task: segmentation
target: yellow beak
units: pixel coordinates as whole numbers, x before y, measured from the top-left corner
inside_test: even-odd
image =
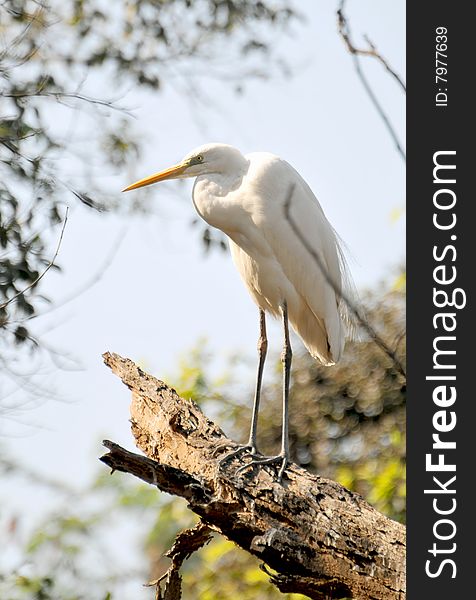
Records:
[[[176,178],[180,176],[184,172],[188,165],[186,164],[180,163],[160,172],[139,180],[121,191],[125,192],[150,185],[160,181]]]

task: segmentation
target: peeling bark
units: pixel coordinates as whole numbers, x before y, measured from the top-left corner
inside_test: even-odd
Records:
[[[286,471],[282,483],[277,483],[275,470],[271,467],[251,468],[236,476],[236,470],[250,459],[244,453],[219,466],[219,461],[235,443],[227,438],[220,428],[207,418],[193,401],[183,399],[163,382],[145,373],[131,361],[108,352],[104,356],[105,363],[132,391],[131,416],[132,430],[137,445],[149,458],[129,452],[111,442],[104,442],[110,452],[100,459],[113,469],[128,472],[169,493],[186,498],[192,511],[201,517],[201,522],[259,558],[277,574],[270,574],[271,581],[283,592],[297,592],[317,600],[348,598],[359,600],[401,600],[405,598],[405,527],[379,513],[359,496],[337,483],[312,474],[292,463]]]

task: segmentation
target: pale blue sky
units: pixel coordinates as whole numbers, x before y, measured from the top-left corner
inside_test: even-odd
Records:
[[[4,431],[6,449],[33,468],[72,482],[84,482],[100,467],[97,458],[102,451],[98,440],[106,436],[130,448],[134,447],[128,424],[129,393],[102,364],[101,353],[108,349],[142,362],[159,378],[173,372],[179,355],[195,344],[200,335],[208,337],[210,349],[221,358],[237,351],[254,360],[257,334],[257,312],[228,256],[215,252],[204,260],[197,229],[189,227],[193,212],[188,181],[185,201],[178,199],[177,182],[155,187],[149,201],[160,205],[154,215],[129,217],[126,223],[117,216],[98,216],[77,205],[71,212],[59,259],[65,273],[48,275],[44,282],[44,294],[61,302],[94,274],[119,235],[124,240],[100,282],[78,298],[38,321],[35,326],[49,345],[78,359],[83,368],[75,372],[50,370],[40,377],[63,401],[49,400],[20,418],[34,428],[11,422]],[[118,191],[133,180],[174,163],[195,146],[211,141],[229,142],[245,152],[267,150],[283,156],[304,176],[318,197],[330,221],[352,251],[351,268],[358,287],[371,286],[392,276],[392,271],[404,258],[404,221],[391,222],[391,213],[404,205],[404,165],[355,74],[351,60],[336,32],[335,2],[304,1],[297,3],[309,21],[292,27],[293,34],[283,41],[281,51],[296,68],[294,77],[248,83],[245,94],[237,97],[226,84],[208,81],[206,93],[216,101],[193,117],[193,104],[167,86],[162,94],[128,94],[127,103],[135,108],[136,126],[147,134],[147,149],[140,168],[133,172],[120,174],[110,184]],[[367,32],[399,73],[404,73],[404,3],[387,0],[348,2],[355,40]],[[376,62],[364,63],[375,89],[400,135],[404,134],[404,99],[399,89]],[[271,327],[271,349],[277,353],[281,344],[278,326]],[[254,370],[249,371],[250,411]]]

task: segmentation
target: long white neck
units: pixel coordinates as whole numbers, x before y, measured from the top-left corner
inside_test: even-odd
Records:
[[[235,221],[243,211],[239,204],[233,201],[248,171],[249,161],[237,150],[227,157],[227,163],[221,167],[220,172],[208,173],[198,176],[195,182],[192,195],[195,208],[200,216],[209,224],[227,233],[233,228]]]

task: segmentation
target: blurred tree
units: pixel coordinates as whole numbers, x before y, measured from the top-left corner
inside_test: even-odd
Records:
[[[13,573],[0,572],[0,596],[14,600],[35,597],[47,600],[60,597],[66,599],[124,597],[121,592],[126,581],[138,587],[145,581],[158,578],[167,570],[170,560],[164,557],[179,530],[193,525],[197,519],[187,508],[185,501],[160,495],[148,485],[137,484],[127,476],[101,474],[92,488],[76,495],[61,488],[65,501],[41,523],[19,551],[21,558]],[[380,511],[402,522],[405,518],[405,387],[387,356],[372,342],[365,340],[348,345],[342,362],[334,367],[319,367],[307,354],[296,349],[292,391],[290,433],[294,460],[308,469],[336,480],[361,494]],[[217,538],[193,555],[182,567],[185,600],[255,600],[270,600],[284,597],[268,582],[268,576],[260,570],[258,561],[225,540]],[[246,440],[251,412],[251,381],[245,392],[234,376],[235,364],[221,381],[211,379],[208,370],[211,358],[202,339],[180,364],[176,376],[167,378],[181,396],[195,399],[236,439]],[[401,361],[405,353],[404,320],[404,290],[400,288],[368,295],[365,301],[370,322],[396,350]],[[276,419],[281,401],[281,367],[277,359],[271,381],[264,386],[263,409],[259,425],[260,448],[268,453],[274,451],[280,442],[280,422]],[[117,556],[118,539],[128,539],[126,551]],[[10,542],[10,530],[0,533],[2,547]],[[141,538],[134,547],[134,534]],[[141,548],[147,558],[141,558]],[[238,396],[244,400],[237,405]],[[300,597],[288,595],[289,600]]]
[[[205,76],[223,78],[240,89],[248,77],[266,77],[279,62],[269,42],[295,15],[288,0],[126,0],[109,4],[96,0],[6,0],[0,6],[0,76],[1,80],[0,149],[0,328],[4,345],[34,343],[27,321],[37,314],[40,302],[44,301],[35,282],[52,258],[47,252],[53,227],[64,219],[64,206],[74,198],[99,211],[116,208],[114,200],[97,182],[137,158],[141,151],[125,111],[118,100],[131,88],[159,90],[166,84],[180,85],[191,102],[199,98],[200,81]],[[210,232],[205,232],[204,241],[210,241]]]

